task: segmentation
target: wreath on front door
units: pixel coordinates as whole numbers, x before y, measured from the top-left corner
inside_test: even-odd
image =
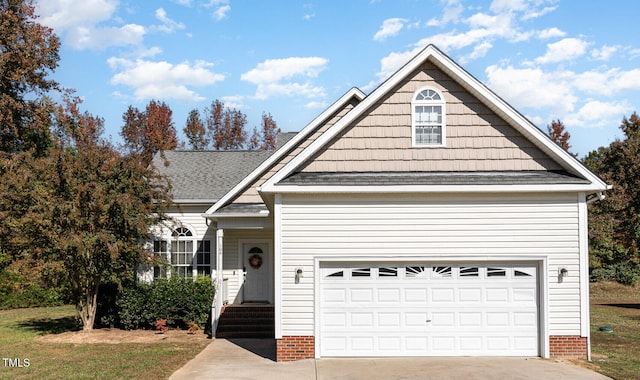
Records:
[[[253,269],[257,269],[261,267],[262,263],[262,258],[260,255],[256,254],[253,254],[255,255],[250,256],[248,260],[250,265]]]

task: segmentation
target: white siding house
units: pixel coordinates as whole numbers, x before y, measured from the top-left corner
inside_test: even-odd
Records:
[[[262,303],[275,307],[275,333],[279,361],[328,356],[434,356],[438,355],[584,357],[589,355],[587,203],[598,199],[609,187],[505,102],[432,45],[428,46],[369,95],[353,88],[270,155],[254,156],[249,151],[228,161],[227,174],[244,159],[250,161],[219,189],[201,188],[198,198],[211,200],[206,208],[185,208],[175,218],[192,227],[194,234],[213,240],[211,266],[217,284],[226,284],[226,294],[216,297],[214,325],[225,304]],[[186,152],[172,152],[180,170],[168,176],[203,177],[197,173],[218,170],[205,160],[219,160],[226,152],[211,153],[192,170]]]

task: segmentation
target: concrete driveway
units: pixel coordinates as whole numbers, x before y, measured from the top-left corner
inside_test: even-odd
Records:
[[[468,357],[454,358],[450,357],[408,358],[357,358],[305,360],[288,363],[275,363],[275,339],[215,339],[201,353],[171,376],[171,380],[221,379],[273,380],[338,379],[342,380],[355,379],[401,379],[405,380],[418,379],[488,379],[492,380],[503,379],[552,379],[557,380],[568,379],[593,380],[609,378],[584,368],[578,367],[565,362],[535,358],[489,358]]]

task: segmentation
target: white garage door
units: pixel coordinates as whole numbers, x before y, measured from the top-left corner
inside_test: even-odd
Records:
[[[321,264],[320,317],[320,356],[538,356],[538,299],[535,264],[433,264],[425,263],[379,264],[359,263],[353,264]]]

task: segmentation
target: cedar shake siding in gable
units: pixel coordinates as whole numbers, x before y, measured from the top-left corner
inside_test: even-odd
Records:
[[[434,65],[428,61],[367,112],[350,126],[327,147],[306,164],[301,172],[345,172],[456,171],[509,171],[532,170],[558,170],[563,169],[531,142]],[[446,147],[413,148],[411,137],[411,100],[417,90],[427,86],[435,88],[442,93],[446,101]]]
[[[258,194],[257,187],[268,179],[320,136],[357,105],[359,100],[353,98],[348,102],[344,106],[328,119],[328,121],[319,125],[318,129],[311,134],[307,139],[305,139],[289,153],[279,161],[258,179],[255,183],[251,185],[238,197],[232,203],[263,203],[262,197]]]

